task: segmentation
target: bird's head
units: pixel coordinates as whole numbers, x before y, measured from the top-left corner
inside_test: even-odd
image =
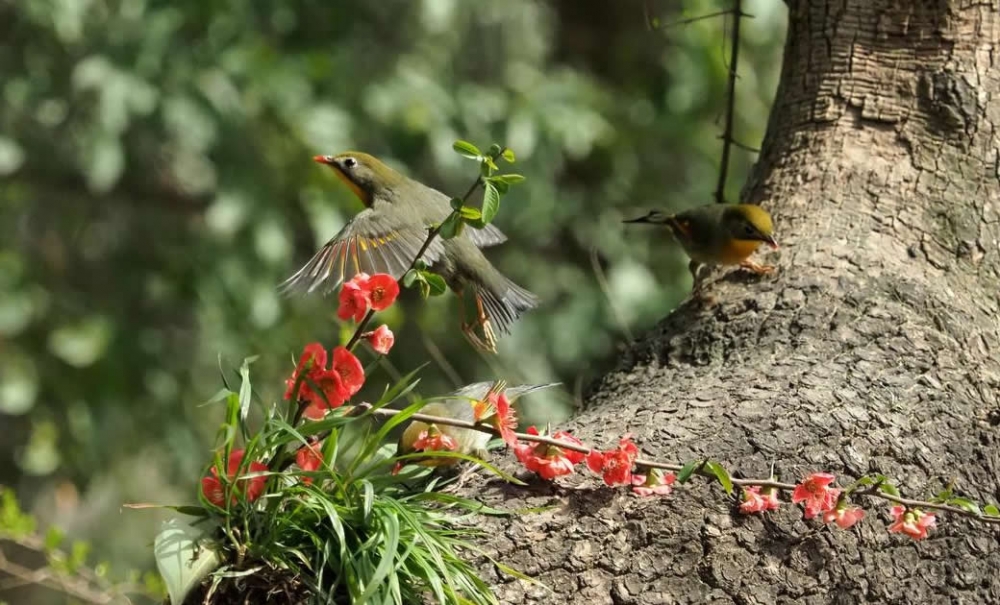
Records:
[[[778,249],[778,244],[774,237],[772,220],[768,212],[759,206],[747,204],[741,204],[728,207],[723,217],[723,226],[732,238],[738,240],[764,242],[774,249]]]
[[[335,155],[318,155],[313,157],[314,161],[329,166],[335,173],[358,197],[367,206],[371,205],[373,197],[380,191],[393,186],[403,180],[403,176],[371,155],[363,152],[350,151]]]
[[[397,444],[397,455],[411,454],[415,452],[414,444],[419,437],[421,433],[428,430],[428,425],[420,421],[412,421],[403,432],[400,437]]]

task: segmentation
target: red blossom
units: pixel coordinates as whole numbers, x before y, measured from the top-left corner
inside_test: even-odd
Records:
[[[500,434],[501,438],[508,446],[513,447],[518,444],[516,433],[517,420],[515,411],[505,393],[490,390],[487,394],[485,399],[472,404],[475,422],[488,421]]]
[[[304,373],[304,377],[315,381],[315,377],[325,370],[327,362],[327,353],[324,347],[317,342],[306,345],[296,368],[290,378],[286,379],[286,391],[284,397],[287,401],[297,395],[293,391],[294,387],[300,376]],[[311,393],[311,389],[304,378],[300,386],[299,395],[306,399]]]
[[[744,499],[740,506],[740,511],[746,514],[778,509],[780,505],[776,489],[770,488],[765,488],[762,494],[761,486],[751,486],[743,488]]]
[[[604,482],[608,485],[630,485],[632,481],[632,468],[638,453],[636,445],[630,440],[630,436],[626,435],[621,440],[617,448],[608,452],[591,451],[586,458],[588,468],[594,472],[602,474]]]
[[[672,486],[676,480],[676,476],[673,472],[666,473],[662,473],[654,469],[647,475],[632,474],[632,491],[636,494],[644,497],[656,495],[669,495],[672,491]]]
[[[900,505],[892,508],[890,513],[894,516],[894,521],[889,528],[890,532],[906,534],[915,540],[919,540],[927,537],[928,530],[936,526],[936,516],[932,513],[925,512],[919,509],[908,509],[904,506]]]
[[[490,393],[489,398],[490,402],[496,411],[493,422],[495,427],[499,432],[503,441],[509,446],[512,447],[518,443],[515,431],[517,424],[516,414],[509,401],[505,393]]]
[[[341,406],[348,397],[345,386],[340,374],[333,370],[326,370],[312,379],[318,391],[311,389],[307,398],[309,404],[302,414],[307,418],[317,420],[322,419],[331,410]]]
[[[266,486],[267,477],[262,475],[247,478],[243,476],[236,478],[240,468],[245,452],[241,449],[231,451],[227,466],[227,482],[232,483],[230,503],[235,504],[240,493],[245,489],[245,497],[247,502],[253,502],[261,496]],[[217,468],[213,465],[210,469],[208,476],[202,478],[201,483],[202,491],[206,499],[216,506],[223,507],[225,503],[225,487],[219,477]],[[257,461],[252,461],[244,474],[251,473],[257,473],[268,470],[267,464]]]
[[[813,473],[794,488],[792,495],[792,503],[805,502],[804,518],[809,519],[832,510],[837,503],[841,489],[828,487],[835,479],[834,475],[827,473]]]
[[[364,273],[358,273],[349,281],[344,283],[339,294],[339,304],[337,312],[337,317],[344,321],[353,318],[355,322],[360,322],[367,312],[370,301],[367,286],[370,277]]]
[[[366,293],[367,299],[372,309],[376,311],[381,311],[389,307],[396,299],[400,291],[398,283],[392,276],[384,273],[380,273],[371,276],[363,287]]]
[[[436,425],[430,425],[429,429],[420,433],[413,444],[413,449],[419,451],[454,451],[458,449],[458,443],[454,438],[447,434],[440,431]]]
[[[295,459],[297,465],[302,471],[311,472],[320,469],[323,463],[323,456],[320,443],[316,442],[302,447],[297,450]],[[304,476],[301,481],[308,484],[312,482],[312,477]]]
[[[850,506],[845,503],[841,503],[832,510],[824,512],[823,521],[826,523],[835,522],[840,528],[845,529],[849,528],[865,517],[865,511],[857,506]]]
[[[398,283],[391,275],[381,273],[370,276],[364,273],[358,273],[350,280],[344,283],[339,294],[338,317],[342,320],[352,319],[356,322],[361,322],[369,309],[376,311],[381,311],[389,307],[396,299],[400,290]]]
[[[346,399],[354,395],[362,388],[365,379],[363,366],[356,356],[343,346],[338,346],[333,352],[333,371],[340,375]]]
[[[383,324],[373,331],[367,334],[367,338],[370,345],[375,352],[381,355],[387,355],[394,344],[394,335],[387,325]]]
[[[583,460],[585,455],[580,452],[546,444],[530,442],[519,442],[514,445],[514,453],[526,469],[537,474],[543,478],[550,480],[560,476],[571,474],[575,465]],[[553,434],[552,438],[568,444],[582,446],[582,442],[570,434],[563,431],[558,431]],[[539,435],[537,428],[532,426],[527,428],[527,433],[531,435]]]

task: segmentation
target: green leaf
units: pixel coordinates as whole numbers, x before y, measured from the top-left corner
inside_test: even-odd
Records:
[[[460,215],[456,213],[451,213],[440,226],[439,235],[442,239],[451,239],[460,234],[460,228],[462,224]]]
[[[409,454],[394,456],[394,460],[401,461],[431,457],[438,458],[453,458],[473,463],[504,480],[509,483],[517,485],[526,485],[524,482],[509,474],[501,470],[497,467],[481,459],[471,455],[455,451],[444,450],[426,452],[417,452]]]
[[[500,181],[492,180],[496,177],[491,177],[491,181],[501,195],[502,196],[507,194],[509,190],[509,186],[504,182]]]
[[[460,215],[463,219],[472,221],[476,221],[482,219],[482,214],[480,210],[476,208],[472,207],[462,207],[460,211]]]
[[[171,603],[183,603],[188,593],[221,564],[222,559],[216,550],[201,543],[211,528],[204,529],[195,527],[178,519],[170,519],[164,523],[163,527],[154,540],[154,555],[157,568],[165,583]]]
[[[426,299],[430,297],[430,287],[426,280],[421,280],[419,283],[420,294],[423,299]]]
[[[50,526],[47,531],[44,540],[45,551],[50,552],[58,548],[61,544],[65,536],[61,530],[54,526]]]
[[[502,182],[508,185],[515,185],[525,181],[526,179],[525,177],[519,174],[512,174],[508,174],[498,175],[490,178],[494,182]]]
[[[996,517],[1000,517],[1000,509],[994,504],[989,504],[984,507],[983,511],[986,516]]]
[[[509,163],[515,163],[516,159],[515,154],[511,149],[505,149],[503,152],[501,157]]]
[[[844,494],[849,494],[858,489],[863,487],[871,485],[875,482],[875,478],[866,475],[860,478],[848,487],[844,489]]]
[[[163,505],[147,503],[125,503],[121,507],[135,510],[150,509],[165,509],[172,510],[178,513],[190,516],[201,517],[207,517],[209,513],[205,508],[199,506],[185,505]]]
[[[399,518],[392,514],[385,514],[380,516],[380,530],[381,538],[385,543],[379,563],[374,573],[368,581],[368,586],[364,593],[353,602],[360,603],[366,603],[382,586],[383,581],[395,567],[400,534]]]
[[[484,184],[484,193],[481,212],[483,222],[487,224],[491,223],[499,210],[500,200],[500,194],[491,182],[487,181]]]
[[[953,490],[949,488],[940,492],[933,497],[931,501],[936,502],[944,502],[948,501],[952,498],[953,494]]]
[[[453,143],[453,150],[460,155],[472,159],[477,160],[482,156],[482,152],[477,147],[471,143],[463,140],[458,140]]]
[[[889,482],[884,482],[878,487],[881,492],[892,496],[899,497],[899,492],[897,488]]]
[[[365,480],[361,482],[364,490],[363,503],[362,512],[363,510],[363,519],[368,520],[372,512],[375,496],[374,485],[370,482]]]
[[[418,272],[414,269],[409,269],[403,276],[401,281],[404,287],[408,288],[412,287],[418,278]]]
[[[500,156],[502,152],[501,146],[495,143],[491,145],[489,153],[489,157],[494,159]]]
[[[946,503],[957,507],[974,514],[981,515],[982,511],[977,503],[966,498],[960,497],[953,497],[948,499]]]
[[[714,475],[728,495],[732,495],[733,491],[733,485],[732,480],[727,470],[719,463],[712,461],[708,461],[705,466],[708,471]]]
[[[443,277],[437,274],[429,272],[424,272],[423,276],[426,283],[429,287],[429,292],[431,296],[437,296],[446,293],[447,289],[447,285]]]
[[[259,357],[253,356],[244,359],[240,369],[241,383],[239,394],[240,411],[239,416],[241,427],[245,428],[245,422],[248,415],[252,398],[252,390],[249,372],[249,366]]]
[[[679,472],[677,476],[677,482],[682,484],[688,481],[696,468],[703,462],[699,460],[693,460],[686,463]]]
[[[464,206],[465,201],[460,198],[454,197],[456,198],[451,198],[450,203],[452,210],[457,211],[461,210]]]

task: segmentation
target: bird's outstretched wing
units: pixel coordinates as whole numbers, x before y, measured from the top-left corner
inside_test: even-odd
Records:
[[[357,214],[300,269],[279,286],[279,290],[285,294],[313,292],[318,289],[325,293],[332,291],[358,273],[386,273],[398,279],[406,272],[427,238],[427,231],[406,224],[404,220],[394,217],[393,213],[386,213],[384,205],[377,203]],[[440,238],[435,238],[423,255],[425,261],[432,265],[442,255],[443,249]]]
[[[507,241],[507,237],[500,229],[490,224],[481,229],[476,229],[467,226],[464,232],[468,234],[469,237],[477,247],[482,248],[498,245]]]

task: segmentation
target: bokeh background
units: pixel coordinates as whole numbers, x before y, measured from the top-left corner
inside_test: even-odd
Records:
[[[712,201],[719,165],[729,51],[726,18],[674,22],[728,8],[731,3],[699,0],[506,0],[488,3],[457,0],[292,0],[0,0],[0,485],[10,486],[40,519],[93,542],[95,553],[115,567],[149,567],[157,513],[119,510],[122,502],[190,503],[220,420],[220,408],[202,404],[221,388],[220,375],[254,354],[253,381],[263,400],[279,399],[294,357],[309,340],[333,344],[342,335],[330,298],[282,299],[274,288],[361,208],[356,198],[310,156],[353,149],[372,152],[403,171],[451,195],[465,190],[477,167],[450,150],[454,139],[505,144],[517,152],[516,170],[529,178],[506,197],[497,221],[511,241],[487,252],[496,266],[546,301],[505,338],[495,359],[475,354],[456,330],[454,297],[423,303],[411,292],[383,318],[398,335],[390,361],[403,374],[428,361],[419,391],[430,396],[474,380],[563,381],[564,391],[532,398],[522,413],[530,422],[560,421],[571,415],[587,384],[613,363],[619,349],[675,307],[691,285],[683,256],[664,233],[620,222],[653,207],[676,210]],[[745,0],[737,90],[735,137],[751,148],[760,145],[780,67],[786,12],[782,0]],[[735,147],[726,195],[734,201],[756,155]]]

